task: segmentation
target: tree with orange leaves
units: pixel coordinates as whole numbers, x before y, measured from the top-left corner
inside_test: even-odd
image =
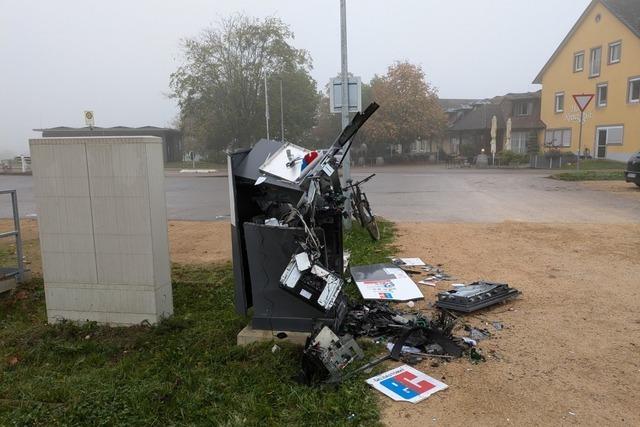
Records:
[[[439,104],[436,89],[427,82],[422,67],[406,62],[397,62],[389,67],[386,75],[374,77],[371,82],[372,98],[381,106],[373,119],[363,129],[363,137],[370,146],[376,145],[379,151],[382,147],[391,144],[402,144],[404,150],[410,144],[417,140],[427,141],[440,137],[445,129],[446,125],[446,116]]]

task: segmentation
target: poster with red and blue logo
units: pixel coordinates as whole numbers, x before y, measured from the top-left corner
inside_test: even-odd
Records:
[[[413,403],[420,402],[436,392],[446,389],[447,385],[407,365],[403,365],[372,378],[368,379],[367,383],[384,394],[396,401],[405,401]]]

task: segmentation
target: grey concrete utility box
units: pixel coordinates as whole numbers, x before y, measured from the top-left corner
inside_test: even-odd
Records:
[[[164,182],[162,142],[158,137],[143,136],[139,137],[96,137],[31,139],[30,144],[44,276],[47,314],[50,323],[65,319],[77,321],[93,321],[117,325],[131,325],[146,321],[153,323],[173,313]]]

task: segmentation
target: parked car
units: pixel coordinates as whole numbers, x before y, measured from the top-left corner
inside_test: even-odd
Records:
[[[640,187],[640,152],[633,155],[629,160],[627,164],[627,169],[625,172],[625,181],[634,183]]]

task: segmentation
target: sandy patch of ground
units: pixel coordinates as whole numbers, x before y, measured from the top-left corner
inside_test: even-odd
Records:
[[[492,321],[503,322],[506,329],[494,332],[492,338],[481,342],[480,346],[488,361],[474,366],[466,359],[432,368],[427,361],[418,367],[451,387],[416,405],[395,403],[385,397],[380,398],[385,423],[395,426],[440,425],[640,425],[640,414],[637,403],[640,399],[640,267],[638,251],[640,247],[640,225],[552,225],[508,222],[500,224],[400,224],[398,244],[401,255],[422,257],[430,263],[443,263],[446,271],[465,282],[482,279],[507,282],[523,292],[521,298],[509,303],[484,310],[473,316],[465,316],[470,323],[493,330]],[[426,303],[434,301],[437,290],[422,285]],[[447,284],[439,284],[438,290],[450,289]]]
[[[187,264],[206,264],[230,261],[231,254],[230,226],[228,222],[169,221],[169,232],[170,254],[172,262]],[[24,219],[20,221],[27,266],[34,274],[41,275],[41,256],[39,246],[37,221],[32,219]],[[13,230],[13,220],[0,219],[0,232]],[[9,246],[14,247],[13,239],[1,239],[0,247]]]
[[[228,222],[190,221],[169,221],[169,233],[171,260],[173,262],[185,264],[205,264],[210,263],[225,262],[231,260],[231,236],[230,225]]]
[[[579,184],[589,190],[602,191],[607,191],[630,196],[630,197],[634,197],[638,200],[640,200],[640,187],[639,187],[632,183],[628,183],[623,181],[583,181]]]

